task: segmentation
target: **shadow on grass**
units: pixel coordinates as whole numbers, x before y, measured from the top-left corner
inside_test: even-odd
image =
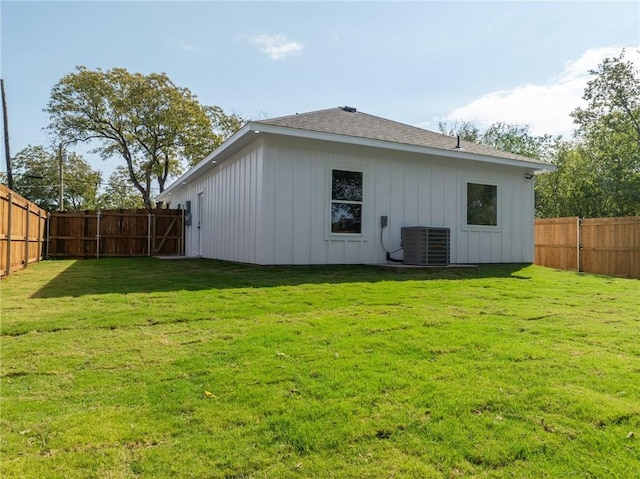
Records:
[[[530,279],[517,274],[526,264],[487,265],[465,268],[422,269],[418,268],[407,269],[366,265],[300,266],[259,266],[203,259],[165,261],[153,258],[107,258],[101,259],[77,260],[34,294],[33,298],[76,297],[92,294],[120,294],[177,291],[217,290],[243,288],[262,288],[300,285],[305,284],[332,284],[366,282],[426,280],[455,280],[494,277]]]

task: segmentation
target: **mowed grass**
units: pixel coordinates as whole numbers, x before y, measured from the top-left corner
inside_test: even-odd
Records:
[[[2,327],[0,477],[129,478],[348,478],[561,477],[640,478],[640,280],[583,275],[524,265],[485,266],[476,269],[402,270],[377,267],[258,267],[205,260],[169,261],[145,258],[42,262],[0,281]]]

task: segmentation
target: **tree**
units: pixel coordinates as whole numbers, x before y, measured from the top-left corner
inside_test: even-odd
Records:
[[[558,147],[562,140],[560,136],[555,137],[547,134],[539,136],[535,136],[530,133],[528,125],[523,126],[515,124],[511,124],[500,122],[496,122],[481,134],[480,143],[505,151],[543,161],[551,162],[553,159]]]
[[[572,115],[577,126],[576,137],[591,162],[590,169],[593,174],[593,187],[598,192],[597,207],[592,208],[597,216],[617,216],[640,215],[640,74],[631,62],[624,60],[624,49],[619,57],[607,58],[596,69],[590,72],[593,77],[587,84],[583,98],[588,104],[584,107],[575,109]]]
[[[462,140],[473,142],[479,142],[481,135],[480,129],[472,122],[457,120],[451,123],[440,121],[438,125],[440,133],[455,137],[460,136]]]
[[[152,73],[146,76],[139,73],[131,73],[122,68],[92,71],[80,66],[76,71],[65,76],[52,89],[51,98],[45,111],[50,115],[49,130],[64,142],[94,141],[98,143],[94,150],[104,158],[119,156],[124,160],[129,180],[141,195],[147,208],[152,206],[152,182],[157,183],[157,187],[161,193],[170,175],[178,175],[185,165],[193,165],[217,147],[241,119],[234,115],[228,116],[218,107],[203,107],[189,89],[176,86],[164,73]]]
[[[116,167],[115,171],[110,176],[105,187],[104,192],[98,197],[98,207],[101,209],[130,209],[145,208],[145,204],[143,198],[131,183],[128,177],[128,171],[123,165]]]
[[[12,161],[14,173],[14,188],[16,192],[33,202],[45,210],[51,211],[59,208],[60,177],[59,172],[60,161],[58,152],[50,151],[41,146],[29,146],[16,154]],[[78,154],[71,152],[63,156],[64,188],[63,200],[65,209],[87,209],[95,207],[97,194],[101,179],[101,173],[92,169],[90,165]]]
[[[461,121],[450,125],[441,122],[439,126],[442,133],[452,135],[460,135],[462,139],[479,143],[504,151],[555,164],[559,169],[558,160],[560,152],[567,150],[568,145],[560,136],[554,137],[548,134],[537,136],[531,134],[528,125],[523,126],[501,122],[492,123],[486,130],[482,131],[472,122]],[[571,202],[563,196],[565,185],[559,178],[559,173],[548,173],[537,177],[535,186],[536,192],[536,215],[541,216],[558,216],[557,212],[565,210]],[[566,154],[562,157],[567,159],[567,165],[576,166],[573,156]]]

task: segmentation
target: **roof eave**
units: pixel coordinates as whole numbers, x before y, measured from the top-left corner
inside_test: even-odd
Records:
[[[210,169],[212,162],[218,164],[224,160],[219,161],[221,155],[233,149],[233,147],[239,145],[247,134],[255,130],[252,123],[247,123],[212,152],[182,175],[161,193],[156,198],[157,201],[168,201],[172,195],[191,179],[197,176],[209,167]]]
[[[556,166],[536,160],[513,159],[468,152],[463,149],[452,148],[451,150],[381,140],[330,133],[272,125],[264,123],[255,123],[250,127],[258,132],[276,134],[302,138],[339,142],[349,144],[389,149],[400,151],[441,156],[460,159],[528,168],[535,171],[555,171]]]
[[[553,165],[535,160],[513,159],[468,152],[463,149],[454,148],[450,150],[374,139],[279,126],[258,122],[249,122],[195,166],[187,171],[156,197],[157,201],[168,201],[172,195],[178,191],[191,179],[197,176],[211,166],[212,161],[218,164],[224,161],[223,155],[238,146],[242,146],[242,141],[248,134],[258,134],[262,133],[325,141],[329,141],[376,148],[381,148],[413,153],[426,154],[487,163],[521,167],[537,172],[555,171],[557,168]]]

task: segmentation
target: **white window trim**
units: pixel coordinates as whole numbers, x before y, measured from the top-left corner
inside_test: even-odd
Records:
[[[462,207],[462,231],[477,231],[500,232],[502,228],[502,188],[501,183],[499,180],[476,177],[465,177],[463,180],[463,185],[462,192],[463,196]],[[469,183],[474,184],[496,186],[497,204],[497,225],[479,225],[467,224],[467,210],[468,200],[467,196],[468,186]]]
[[[365,210],[365,205],[367,186],[367,175],[365,169],[361,167],[352,166],[337,164],[328,164],[326,170],[326,186],[325,213],[325,240],[330,241],[347,241],[366,242],[364,214]],[[332,193],[332,172],[336,170],[356,172],[362,173],[363,189],[361,202],[344,200],[339,203],[360,204],[362,207],[361,224],[361,233],[334,233],[331,231],[332,221],[332,207],[333,202]]]

